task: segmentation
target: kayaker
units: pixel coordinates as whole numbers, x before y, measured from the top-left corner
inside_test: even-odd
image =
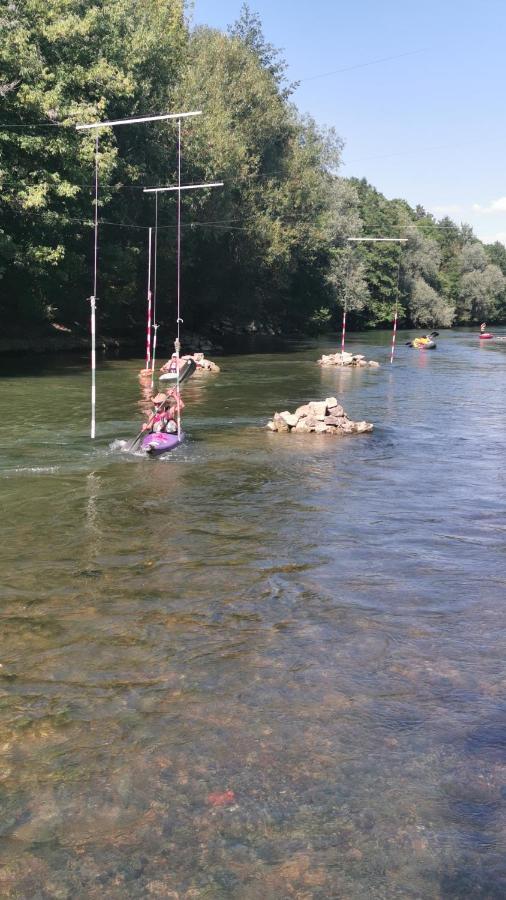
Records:
[[[485,323],[481,323],[480,326],[480,334],[482,334],[486,333],[487,324]]]
[[[172,374],[178,372],[178,355],[174,352],[171,357],[171,359],[166,362],[161,368],[160,372]]]
[[[154,409],[148,421],[142,425],[142,430],[144,431],[148,430],[156,433],[164,430],[162,427],[165,421],[165,406],[167,402],[167,395],[164,393],[159,393],[155,396],[151,397],[151,400],[154,405]]]

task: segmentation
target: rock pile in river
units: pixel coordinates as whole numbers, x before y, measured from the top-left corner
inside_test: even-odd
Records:
[[[293,414],[288,411],[276,412],[272,420],[268,422],[267,428],[274,432],[304,434],[310,433],[325,434],[340,436],[348,434],[369,432],[373,431],[373,425],[365,421],[355,422],[350,420],[342,406],[338,404],[337,399],[332,396],[322,401],[312,401],[296,409]]]
[[[342,367],[342,366],[361,367],[379,367],[379,363],[371,360],[367,361],[363,355],[359,354],[352,354],[345,351],[344,353],[339,352],[332,354],[324,355],[318,360],[318,364],[323,367],[337,366]]]
[[[182,359],[192,359],[196,362],[197,366],[196,372],[203,371],[218,373],[220,372],[220,368],[217,364],[206,358],[202,352],[197,352],[192,355],[185,355]]]

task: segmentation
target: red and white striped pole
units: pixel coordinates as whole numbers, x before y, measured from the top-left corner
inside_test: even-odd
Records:
[[[402,245],[407,243],[407,238],[403,238],[369,237],[348,238],[348,242],[363,243],[395,243],[399,244],[398,272],[397,279],[397,290],[393,328],[392,342],[391,347],[390,363],[393,363],[395,349],[398,315],[399,292],[400,286],[400,275],[401,261]],[[343,347],[344,345],[344,323],[343,325]]]
[[[397,305],[396,305],[394,317],[393,331],[392,340],[391,350],[390,363],[393,363],[395,348],[397,327],[398,313]]]
[[[147,298],[147,325],[146,348],[146,370],[149,370],[151,358],[151,313],[152,303],[151,280],[151,266],[152,244],[152,227],[149,228],[148,247],[148,275]]]
[[[393,364],[394,355],[395,349],[396,337],[398,314],[398,310],[400,286],[401,257],[402,251],[402,243],[406,241],[401,239],[399,241],[398,272],[397,275],[397,289],[395,307],[392,341],[390,364]]]

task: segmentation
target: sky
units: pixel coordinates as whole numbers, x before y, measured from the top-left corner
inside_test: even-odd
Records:
[[[292,99],[302,113],[310,113],[320,125],[333,126],[345,142],[341,175],[363,177],[389,198],[402,197],[414,206],[420,204],[438,218],[448,214],[454,221],[470,223],[480,240],[506,242],[506,155],[505,78],[506,0],[380,0],[359,0],[344,2],[337,0],[251,0],[249,7],[260,15],[266,40],[282,50],[288,66],[288,79],[301,82]],[[194,0],[193,25],[204,24],[224,30],[238,18],[243,0]]]

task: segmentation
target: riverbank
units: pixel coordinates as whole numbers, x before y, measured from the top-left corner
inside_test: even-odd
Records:
[[[88,352],[90,348],[90,336],[86,333],[68,330],[45,331],[27,336],[17,336],[0,338],[0,356],[27,354],[77,353]],[[97,352],[107,354],[143,353],[143,341],[139,339],[139,335],[112,335],[97,335]],[[221,349],[220,345],[203,336],[191,334],[183,336],[183,347],[193,350],[212,351],[216,352]]]
[[[270,347],[277,343],[282,344],[287,337],[281,330],[268,323],[233,324],[230,320],[220,320],[213,328],[202,332],[182,329],[181,344],[185,352],[218,353],[222,351],[235,352],[237,348],[246,352],[264,341]],[[49,323],[27,333],[12,334],[0,338],[0,356],[24,353],[39,353],[43,354],[80,352],[90,350],[89,328],[76,322],[74,328],[55,323]],[[97,332],[96,342],[97,352],[142,355],[145,348],[145,325],[139,322],[137,327],[133,326],[124,331],[114,330],[112,334]],[[161,322],[159,326],[158,339],[159,352],[163,347],[162,354],[173,352],[174,324]],[[306,337],[301,332],[291,333],[292,338],[300,339]]]

